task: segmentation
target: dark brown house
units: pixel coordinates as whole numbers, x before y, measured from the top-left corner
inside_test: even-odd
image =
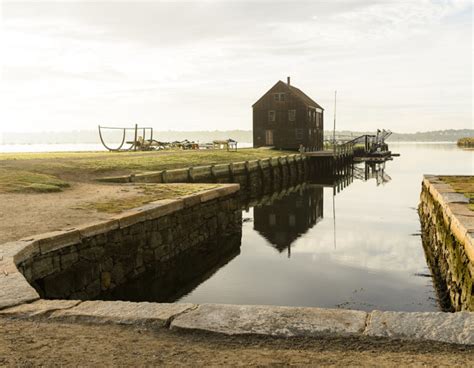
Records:
[[[321,106],[299,89],[290,84],[289,76],[286,84],[280,80],[253,105],[253,143],[254,147],[270,146],[281,149],[299,149],[301,144],[307,150],[323,150],[323,114],[324,110]]]

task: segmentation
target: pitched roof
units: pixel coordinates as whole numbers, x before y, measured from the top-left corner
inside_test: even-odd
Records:
[[[278,84],[282,84],[287,87],[290,92],[291,93],[298,98],[305,104],[314,107],[319,108],[324,110],[321,106],[302,91],[299,89],[280,80],[268,91],[252,105],[252,107],[256,105],[264,96]]]
[[[290,91],[304,102],[305,104],[322,109],[323,109],[320,105],[304,93],[304,92],[297,88],[291,85],[287,86],[289,87]]]

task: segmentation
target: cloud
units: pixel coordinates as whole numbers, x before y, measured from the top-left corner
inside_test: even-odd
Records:
[[[82,128],[93,127],[106,112],[110,121],[157,121],[162,129],[212,129],[251,128],[250,105],[277,80],[292,74],[294,83],[327,108],[326,113],[331,115],[333,89],[338,89],[341,101],[340,128],[371,130],[383,126],[399,131],[465,127],[471,124],[472,103],[471,36],[472,21],[466,15],[473,6],[467,1],[392,1],[278,2],[227,2],[223,1],[116,3],[111,2],[9,3],[3,4],[2,50],[3,78],[2,82],[3,120],[28,129],[38,129],[38,120],[48,129]],[[68,127],[63,122],[69,108],[71,113]],[[58,104],[63,114],[55,116]]]

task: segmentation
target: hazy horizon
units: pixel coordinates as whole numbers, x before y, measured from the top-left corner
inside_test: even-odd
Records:
[[[368,131],[384,128],[403,133],[452,129],[472,129],[472,2],[468,0],[438,1],[421,0],[405,1],[311,1],[273,2],[211,1],[187,2],[115,2],[111,1],[15,2],[4,1],[1,5],[2,53],[2,95],[0,133],[87,130],[96,129],[98,124],[128,126],[138,123],[163,131],[251,130],[252,126],[251,105],[274,84],[290,75],[293,83],[325,108],[326,130],[332,127],[334,89],[338,91],[337,130]]]

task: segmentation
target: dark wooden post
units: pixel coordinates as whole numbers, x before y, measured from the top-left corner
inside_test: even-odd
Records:
[[[134,151],[136,151],[137,147],[137,142],[138,126],[139,125],[135,124],[135,128],[134,141]]]

